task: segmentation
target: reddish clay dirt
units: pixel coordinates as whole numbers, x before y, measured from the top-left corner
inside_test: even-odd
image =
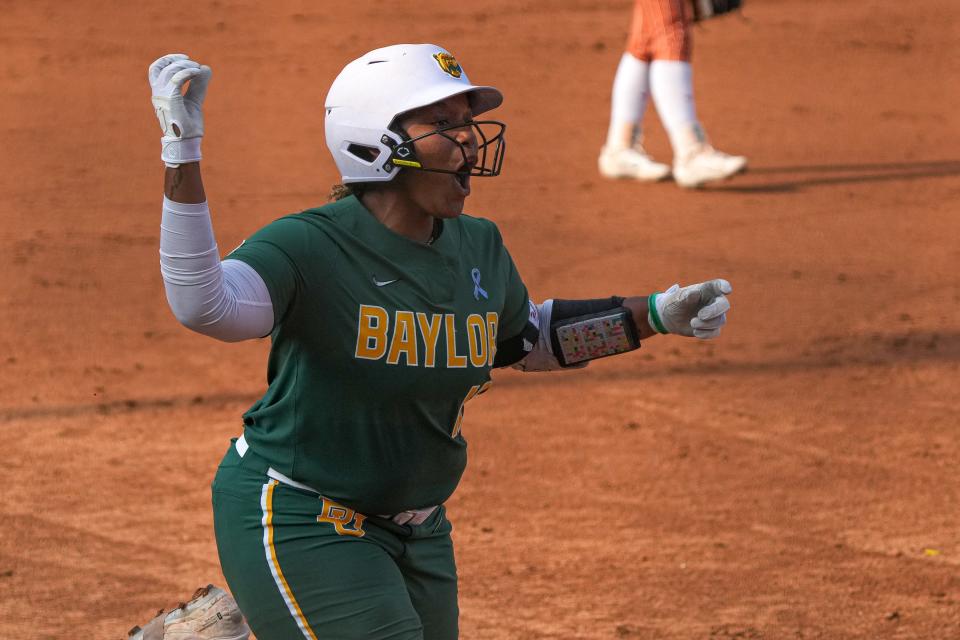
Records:
[[[960,638],[960,435],[957,380],[960,366],[960,117],[956,67],[960,4],[948,0],[749,3],[743,18],[720,19],[696,29],[695,74],[699,112],[718,147],[750,156],[751,173],[700,192],[602,180],[594,165],[606,128],[610,86],[629,20],[629,0],[323,3],[170,3],[16,2],[2,1],[2,170],[0,174],[0,413],[3,457],[0,542],[0,638],[115,638],[209,580],[222,584],[212,534],[208,484],[229,437],[239,433],[239,415],[264,387],[266,342],[225,345],[183,330],[165,307],[157,257],[162,171],[146,76],[147,64],[163,52],[185,51],[213,66],[203,168],[222,250],[278,215],[321,203],[335,176],[322,139],[322,104],[328,84],[347,59],[392,41],[434,41],[452,49],[474,80],[502,87],[509,142],[505,175],[476,185],[467,210],[497,220],[534,297],[644,293],[672,284],[725,275],[735,286],[730,325],[715,343],[655,337],[637,354],[595,363],[587,371],[552,374],[495,373],[495,390],[469,406],[464,431],[471,444],[471,466],[450,505],[461,574],[462,636],[471,639],[745,639]],[[647,147],[660,159],[670,159],[664,135],[652,115]]]

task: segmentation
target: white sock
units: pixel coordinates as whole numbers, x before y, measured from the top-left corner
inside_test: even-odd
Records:
[[[692,78],[692,67],[689,62],[660,60],[655,60],[650,64],[649,81],[651,94],[659,117],[669,136],[675,157],[683,155],[691,146],[704,141],[702,129],[697,119],[694,100]]]
[[[638,140],[649,93],[648,64],[636,58],[628,53],[624,53],[617,69],[612,90],[610,123],[606,144],[610,148],[629,148]]]

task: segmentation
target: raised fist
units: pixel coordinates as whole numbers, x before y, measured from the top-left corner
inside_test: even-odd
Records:
[[[188,162],[196,162],[201,159],[200,140],[204,133],[202,106],[212,72],[210,68],[191,60],[184,54],[168,54],[158,59],[149,66],[148,77],[152,91],[152,102],[163,133],[161,158],[168,166],[175,167]],[[182,88],[189,80],[189,87],[184,95]]]

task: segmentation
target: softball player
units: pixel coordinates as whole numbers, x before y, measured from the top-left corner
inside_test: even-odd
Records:
[[[465,404],[491,387],[490,368],[512,365],[525,371],[583,366],[591,359],[631,350],[656,332],[711,338],[718,335],[729,308],[727,281],[715,280],[644,297],[532,302],[494,223],[461,213],[473,178],[499,175],[504,156],[504,123],[479,117],[500,105],[502,94],[494,87],[473,85],[455,58],[440,46],[403,44],[375,50],[348,64],[333,82],[325,103],[326,142],[343,179],[335,202],[281,218],[260,229],[222,261],[219,257],[199,170],[202,110],[210,70],[179,53],[162,57],[150,67],[153,100],[163,132],[161,157],[167,165],[161,236],[161,270],[170,307],[186,327],[227,342],[271,336],[267,392],[243,415],[243,435],[230,443],[213,483],[214,522],[222,570],[238,603],[259,640],[302,638],[451,640],[458,636],[457,576],[445,502],[456,487],[466,464],[466,442],[461,430]]]
[[[722,153],[711,146],[696,115],[693,93],[691,58],[692,52],[691,20],[686,0],[635,0],[631,30],[613,82],[611,115],[607,138],[598,160],[600,174],[612,178],[630,178],[643,181],[658,181],[671,174],[671,168],[652,159],[642,147],[641,127],[648,96],[652,96],[658,114],[668,134],[674,154],[672,173],[677,184],[683,187],[697,187],[706,182],[727,178],[746,169],[747,158]]]

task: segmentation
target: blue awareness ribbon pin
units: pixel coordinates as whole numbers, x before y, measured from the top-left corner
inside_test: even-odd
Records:
[[[479,300],[481,295],[486,299],[488,299],[488,294],[480,285],[481,276],[480,272],[478,268],[473,268],[471,271],[471,276],[475,285],[474,290],[474,296],[476,300]]]

